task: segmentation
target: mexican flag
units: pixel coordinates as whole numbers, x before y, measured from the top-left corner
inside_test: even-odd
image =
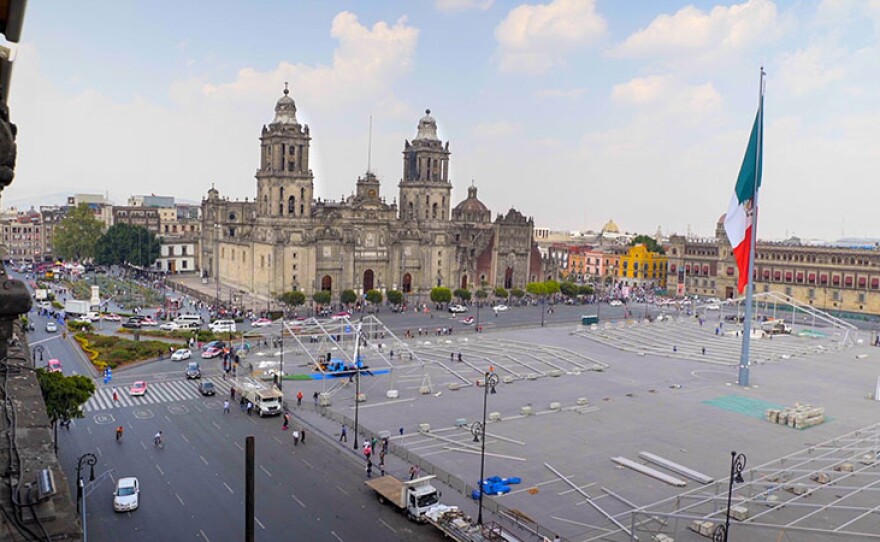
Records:
[[[738,292],[742,293],[749,281],[749,263],[751,256],[751,245],[752,231],[755,226],[757,214],[756,199],[762,175],[763,102],[762,97],[736,184],[724,222],[725,230],[733,250],[739,273],[738,280]]]

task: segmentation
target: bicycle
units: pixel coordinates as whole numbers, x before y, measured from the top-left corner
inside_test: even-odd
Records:
[[[163,448],[164,448],[164,443],[162,438],[161,431],[154,436],[153,441],[154,447]]]

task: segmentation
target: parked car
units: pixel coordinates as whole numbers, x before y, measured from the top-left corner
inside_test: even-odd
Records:
[[[202,396],[211,396],[215,395],[216,391],[214,384],[211,382],[206,380],[200,382],[198,386],[198,390]]]
[[[201,378],[201,374],[200,367],[198,362],[193,361],[188,363],[185,373],[187,379],[197,379]]]
[[[173,361],[181,361],[189,359],[192,357],[192,352],[188,349],[178,349],[172,354],[171,359]]]
[[[211,348],[215,348],[222,349],[226,346],[224,341],[216,340],[215,341],[211,341],[202,346],[202,350],[205,350]]]
[[[62,372],[62,364],[60,360],[56,359],[50,359],[47,364],[48,372],[53,373],[55,372],[60,373]]]
[[[613,301],[612,299],[609,303],[610,306],[622,306],[623,304],[623,302],[619,300],[615,299]]]
[[[118,315],[113,313],[108,313],[110,314],[103,314],[102,318],[107,321],[112,321],[117,322],[123,320],[121,319],[123,318]]]
[[[331,315],[330,318],[333,320],[339,320],[347,318],[351,318],[351,314],[346,311],[342,311]]]
[[[464,325],[470,325],[474,324],[475,319],[473,316],[469,316],[462,319],[461,323]]]
[[[144,381],[135,381],[132,385],[129,391],[131,396],[142,396],[146,394],[147,388],[147,383]]]
[[[160,325],[158,329],[165,331],[176,331],[180,329],[180,325],[174,322],[167,322]]]
[[[222,352],[222,348],[212,347],[202,349],[201,356],[202,359],[210,359],[215,358],[220,356]]]
[[[720,309],[720,305],[716,304],[711,304],[706,306],[706,310],[711,311],[719,311]]]
[[[141,324],[144,326],[154,326],[158,324],[158,322],[152,318],[148,316],[141,318]]]
[[[252,326],[255,327],[265,327],[270,325],[273,323],[271,319],[265,318],[260,318],[252,322]]]
[[[491,307],[493,308],[492,309],[495,313],[499,312],[504,312],[509,310],[509,306],[502,304]]]
[[[113,495],[113,503],[114,511],[119,512],[125,512],[137,509],[139,505],[139,483],[137,478],[133,477],[126,477],[118,479]]]
[[[57,331],[57,324],[53,321],[48,321],[46,324],[45,328],[46,332],[48,332],[52,333]]]
[[[449,305],[448,310],[451,313],[464,313],[468,311],[467,307],[464,306],[459,304],[451,304],[453,305]]]

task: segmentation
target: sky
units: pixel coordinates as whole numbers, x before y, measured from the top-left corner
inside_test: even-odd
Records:
[[[744,0],[739,2],[650,0],[553,0],[531,3],[504,0],[246,1],[213,0],[208,10],[202,2],[91,0],[84,2],[30,2],[15,62],[10,99],[11,117],[18,126],[18,162],[15,182],[3,193],[3,207],[61,203],[72,193],[107,193],[119,205],[131,194],[155,193],[200,202],[212,184],[230,199],[255,197],[261,126],[270,122],[285,82],[289,82],[299,121],[310,125],[316,198],[335,199],[350,194],[369,163],[382,182],[382,194],[389,203],[397,198],[405,140],[415,137],[419,118],[429,109],[452,152],[450,166],[454,200],[465,199],[467,186],[475,182],[481,199],[496,215],[513,207],[534,218],[535,226],[560,230],[597,230],[611,218],[626,232],[710,235],[729,202],[758,106],[760,67],[766,70],[763,189],[760,194],[760,239],[880,237],[880,213],[876,213],[880,162],[880,0]]]

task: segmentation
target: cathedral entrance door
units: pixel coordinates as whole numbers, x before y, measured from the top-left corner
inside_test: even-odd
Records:
[[[406,273],[403,277],[402,284],[402,289],[404,293],[410,293],[412,290],[412,277],[410,273]]]
[[[363,289],[365,293],[370,290],[374,289],[374,273],[370,268],[364,272],[363,279]]]

